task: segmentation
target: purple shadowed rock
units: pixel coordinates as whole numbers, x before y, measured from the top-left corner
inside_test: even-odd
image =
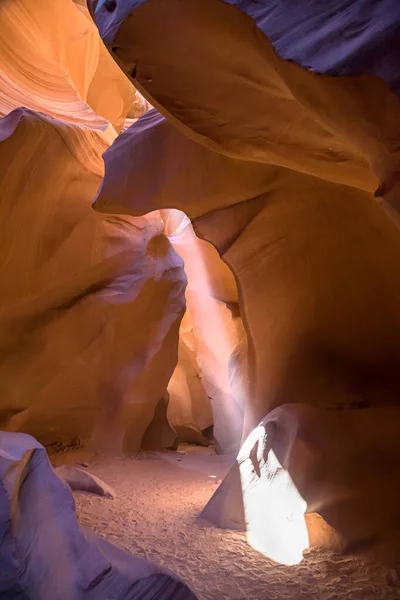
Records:
[[[171,573],[115,547],[104,539],[80,527],[75,514],[73,497],[68,485],[59,478],[51,466],[44,448],[32,437],[24,434],[0,432],[0,597],[9,600],[103,600],[108,598],[116,600],[196,600],[195,596],[185,584]]]
[[[115,498],[116,494],[114,490],[103,481],[92,474],[77,467],[62,465],[55,468],[56,473],[62,480],[66,482],[73,491],[82,491],[110,498]]]

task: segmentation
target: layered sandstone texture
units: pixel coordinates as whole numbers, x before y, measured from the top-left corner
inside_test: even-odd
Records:
[[[159,438],[165,435],[165,445],[173,444],[165,414],[158,410],[177,361],[178,331],[185,308],[185,277],[182,261],[164,235],[164,223],[158,213],[141,218],[100,215],[91,206],[103,176],[103,154],[123,127],[126,117],[137,117],[137,91],[109,56],[85,7],[70,0],[50,1],[17,0],[0,4],[0,113],[0,188],[0,254],[2,293],[0,303],[0,420],[2,429],[32,433],[44,444],[73,444],[91,442],[96,449],[138,451],[150,426],[147,440],[151,439],[153,417],[158,419]]]
[[[272,502],[267,488],[286,474],[300,493],[299,516],[304,535],[304,512],[321,514],[348,547],[373,545],[399,526],[396,511],[400,476],[397,441],[400,388],[400,285],[399,281],[400,235],[398,230],[400,109],[395,76],[389,78],[387,67],[398,63],[386,59],[393,28],[369,11],[361,21],[358,9],[369,2],[353,2],[351,12],[341,0],[334,3],[350,43],[338,52],[337,65],[351,55],[384,48],[386,54],[359,69],[318,74],[282,57],[283,33],[280,45],[265,34],[277,13],[285,24],[284,2],[274,2],[275,13],[267,15],[267,3],[208,1],[150,0],[101,4],[93,0],[89,5],[107,45],[154,108],[120,136],[105,155],[105,176],[94,206],[100,212],[114,211],[135,216],[173,207],[186,212],[199,236],[212,243],[232,270],[238,286],[238,306],[247,329],[250,385],[245,394],[242,441],[266,418],[279,433],[250,443],[250,474],[260,481],[262,493],[242,478],[239,483],[245,504],[279,508],[279,501]],[[312,23],[311,6],[324,17],[329,32],[337,13],[310,1],[304,23]],[[400,7],[392,2],[394,23],[400,22]],[[392,58],[398,55],[399,39],[394,37]],[[371,47],[371,30],[381,42]],[[289,506],[282,518],[290,520],[293,514]]]

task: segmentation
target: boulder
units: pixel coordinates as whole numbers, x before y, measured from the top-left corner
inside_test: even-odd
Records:
[[[74,466],[66,465],[61,465],[54,468],[60,478],[67,483],[71,490],[76,491],[82,491],[109,498],[115,498],[116,496],[115,491],[107,484],[89,472]]]

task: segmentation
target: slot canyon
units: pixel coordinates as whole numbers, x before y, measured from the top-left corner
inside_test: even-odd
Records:
[[[0,599],[11,600],[393,600],[400,597],[400,4],[399,0],[113,0],[0,0]]]

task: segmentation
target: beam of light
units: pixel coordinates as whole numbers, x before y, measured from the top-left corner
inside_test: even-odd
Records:
[[[309,547],[309,538],[305,519],[306,503],[299,493],[288,472],[283,468],[272,449],[268,445],[268,435],[265,426],[261,425],[252,431],[243,444],[236,459],[240,475],[248,543],[255,549],[272,560],[285,565],[295,565],[302,561],[304,550]],[[192,316],[196,338],[201,342],[196,355],[199,362],[199,369],[216,388],[227,392],[231,405],[224,407],[225,414],[216,416],[221,420],[228,419],[230,431],[242,431],[243,421],[235,423],[238,418],[237,406],[231,392],[228,364],[235,347],[235,342],[229,329],[229,322],[223,318],[217,302],[213,295],[214,291],[209,272],[210,264],[206,264],[199,241],[187,216],[179,210],[162,210],[160,215],[164,222],[164,231],[174,248],[184,260],[188,283],[186,295],[189,312]],[[241,392],[248,410],[250,407],[250,400],[247,395],[247,387],[243,380]],[[214,399],[213,406],[214,416],[219,410]]]
[[[298,491],[287,470],[283,468],[272,449],[268,447],[268,435],[263,425],[260,425],[249,435],[242,447],[237,458],[239,468],[242,491],[248,542],[253,548],[274,561],[286,565],[294,565],[300,563],[303,557],[303,553],[309,546],[309,540],[305,516],[307,504]]]
[[[227,431],[238,438],[231,443],[240,445],[243,416],[239,407],[240,400],[234,398],[229,362],[238,346],[239,340],[230,309],[218,298],[218,294],[225,286],[220,282],[220,291],[215,289],[217,279],[216,272],[227,268],[213,248],[209,247],[214,254],[206,255],[204,243],[195,234],[190,220],[183,212],[173,209],[160,211],[164,224],[164,231],[173,247],[180,255],[184,261],[188,283],[186,292],[187,312],[180,331],[182,336],[188,325],[194,331],[197,345],[194,349],[203,385],[212,402],[214,420],[217,424],[225,423]],[[235,396],[243,397],[246,393],[244,380],[243,386],[239,375],[239,384],[235,381]]]

